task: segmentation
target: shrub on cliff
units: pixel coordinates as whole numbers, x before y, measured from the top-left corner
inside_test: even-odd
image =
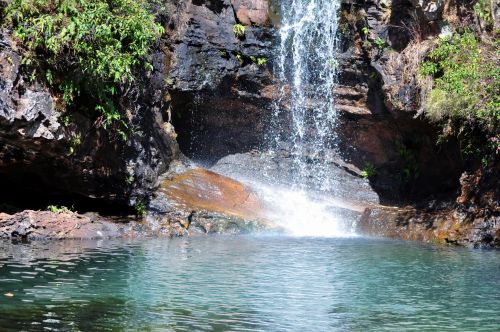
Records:
[[[420,74],[434,77],[434,85],[428,96],[425,108],[427,117],[434,121],[443,123],[447,134],[455,134],[463,144],[464,152],[484,152],[497,154],[500,147],[499,125],[500,119],[500,77],[498,45],[478,41],[472,32],[467,31],[462,34],[456,34],[450,37],[439,40],[437,47],[428,55],[427,60],[421,65]],[[486,137],[486,141],[477,138],[480,136]]]
[[[105,128],[111,124],[122,123],[114,127],[125,136],[124,128],[128,125],[122,118],[117,105],[117,98],[134,79],[133,69],[142,65],[147,69],[151,69],[151,65],[144,61],[150,46],[163,33],[163,28],[155,22],[154,16],[148,12],[146,0],[61,0],[57,1],[37,0],[12,0],[5,10],[7,22],[12,27],[14,36],[25,48],[22,62],[31,78],[42,77],[61,95],[65,105],[71,104],[74,98],[83,92],[91,101],[92,106],[101,116],[101,123]]]

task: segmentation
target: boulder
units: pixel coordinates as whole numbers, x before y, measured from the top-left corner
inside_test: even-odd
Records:
[[[268,23],[269,19],[269,5],[268,0],[231,0],[232,5],[236,13],[237,20],[245,25],[264,25]]]
[[[265,219],[265,206],[251,189],[237,181],[208,170],[200,168],[190,168],[168,176],[160,185],[148,207],[149,213],[147,221],[159,234],[181,235],[210,234],[208,233],[226,234],[255,232],[272,230],[277,227],[271,222]]]

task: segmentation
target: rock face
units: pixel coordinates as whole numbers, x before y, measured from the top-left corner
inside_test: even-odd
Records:
[[[267,0],[230,0],[236,14],[238,21],[245,25],[259,25],[261,26],[267,24],[269,21],[269,4]]]
[[[440,208],[419,209],[411,208],[367,208],[357,225],[358,232],[371,235],[447,244],[455,244],[477,248],[500,248],[500,209],[491,210],[487,208],[473,209],[462,208],[450,209],[445,206]]]
[[[276,227],[264,218],[265,207],[252,190],[235,180],[201,168],[186,169],[178,174],[171,175],[162,182],[149,205],[150,214],[147,221],[160,233],[174,235],[219,233],[244,233],[275,229]]]
[[[498,247],[498,210],[500,193],[498,188],[499,168],[498,158],[486,167],[465,164],[456,142],[451,141],[441,146],[436,146],[436,129],[422,117],[423,97],[430,82],[422,81],[418,74],[419,65],[433,45],[433,40],[439,35],[453,30],[448,24],[463,25],[473,21],[472,11],[448,1],[417,1],[405,2],[383,1],[375,3],[355,3],[344,7],[345,23],[355,28],[344,38],[346,54],[343,58],[354,69],[342,70],[341,83],[348,86],[339,93],[340,103],[346,103],[346,130],[349,143],[354,141],[355,148],[347,146],[345,150],[356,165],[360,166],[360,158],[373,164],[382,172],[371,180],[373,187],[395,205],[405,206],[404,202],[412,202],[413,207],[367,209],[360,223],[360,230],[367,233],[408,239],[444,242],[472,246]],[[390,173],[400,179],[399,199],[390,197],[397,187]],[[377,45],[376,40],[384,42],[383,47]],[[368,27],[368,34],[363,33],[363,27]],[[353,12],[357,13],[354,18],[348,14]],[[363,103],[371,98],[372,102]]]
[[[272,31],[269,27],[249,25],[265,23],[264,15],[267,11],[267,0],[239,1],[219,0],[217,1],[188,1],[180,8],[182,15],[170,36],[169,42],[171,55],[173,60],[171,70],[167,79],[171,100],[170,108],[174,125],[179,135],[178,140],[183,152],[196,159],[214,160],[231,153],[247,151],[262,144],[270,114],[268,107],[272,100],[269,89],[272,85],[272,76],[270,71]],[[237,37],[233,31],[233,26],[239,22],[246,25],[244,37]],[[258,64],[257,59],[266,62]]]
[[[164,88],[162,84],[163,56],[161,52],[153,52],[155,71],[150,77],[137,84],[143,84],[148,87],[133,105],[124,99],[122,104],[129,109],[131,121],[142,130],[131,135],[127,142],[122,141],[109,132],[94,125],[92,118],[86,117],[85,112],[78,111],[79,101],[72,110],[61,111],[58,107],[58,101],[48,88],[38,81],[29,83],[20,69],[21,51],[12,39],[8,31],[3,30],[0,35],[0,186],[12,188],[7,198],[17,195],[26,200],[26,189],[32,196],[28,198],[36,201],[36,195],[50,194],[72,195],[118,201],[124,204],[132,197],[145,195],[154,187],[157,176],[167,170],[168,164],[178,156],[178,148],[173,131],[164,125],[160,112]]]
[[[12,215],[0,214],[0,238],[18,239],[27,240],[52,239],[89,239],[112,238],[123,236],[125,232],[125,227],[105,220],[95,220],[87,216],[79,215],[75,213],[54,213],[47,211],[35,211],[28,210]]]
[[[456,191],[459,186],[458,180],[463,166],[460,160],[459,149],[453,141],[437,147],[437,129],[422,118],[418,116],[420,108],[420,89],[417,83],[418,60],[423,58],[431,44],[424,43],[415,48],[410,42],[411,37],[405,29],[396,29],[392,26],[410,26],[418,23],[429,27],[429,23],[419,16],[412,16],[416,9],[410,2],[376,2],[343,4],[341,18],[341,52],[338,57],[340,70],[339,85],[336,91],[338,108],[341,113],[341,118],[339,126],[341,156],[361,170],[371,164],[378,173],[370,178],[371,184],[380,196],[381,201],[393,204],[403,201],[417,201],[430,197]],[[383,40],[386,45],[381,48],[376,45],[375,40]]]

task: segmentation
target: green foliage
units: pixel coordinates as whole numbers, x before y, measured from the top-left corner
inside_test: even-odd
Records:
[[[263,57],[260,57],[250,56],[251,61],[259,66],[263,66],[267,63],[267,59]]]
[[[267,59],[263,57],[259,57],[258,59],[257,57],[257,65],[262,66],[263,66],[267,63]]]
[[[70,125],[71,119],[69,115],[64,115],[59,118],[59,122],[66,127],[68,127]]]
[[[490,31],[492,30],[494,25],[494,21],[492,13],[492,8],[490,0],[479,0],[474,6],[474,13],[484,22],[486,30]]]
[[[143,217],[145,216],[147,211],[146,210],[146,206],[143,201],[138,200],[135,205],[136,215],[139,217]]]
[[[366,163],[361,173],[361,176],[364,178],[370,178],[374,177],[377,173],[375,166],[369,163]]]
[[[236,56],[236,58],[240,64],[243,64],[244,60],[243,59],[243,55],[239,53],[237,53]]]
[[[401,171],[399,177],[402,183],[407,183],[414,179],[418,178],[419,174],[419,170],[417,152],[400,141],[397,145],[399,155],[402,160],[402,164]]]
[[[41,76],[61,95],[66,106],[71,104],[77,96],[84,92],[93,99],[95,110],[102,115],[102,124],[104,128],[115,122],[121,123],[126,128],[126,122],[122,120],[117,105],[116,98],[122,85],[131,83],[134,79],[133,68],[143,65],[147,70],[151,70],[151,65],[144,62],[150,46],[163,32],[163,28],[154,22],[154,16],[148,12],[145,0],[63,0],[56,1],[37,0],[12,0],[6,9],[7,22],[13,27],[13,35],[26,49],[22,63],[31,73],[32,78]]]
[[[72,155],[75,151],[76,148],[81,145],[81,134],[77,133],[78,134],[75,134],[71,137],[70,142],[69,155]]]
[[[363,31],[361,32],[365,35],[368,35],[369,31],[369,30],[368,26],[364,26],[361,31]]]
[[[134,180],[134,174],[131,174],[127,175],[127,176],[125,180],[126,184],[130,186],[131,185],[133,184]]]
[[[467,31],[462,34],[457,34],[439,41],[438,47],[429,54],[426,61],[420,66],[420,74],[434,77],[434,85],[427,98],[425,109],[427,117],[433,121],[443,123],[446,134],[455,134],[462,142],[463,151],[469,153],[482,150],[477,144],[486,145],[482,143],[473,142],[473,136],[479,132],[494,139],[499,140],[498,126],[500,119],[500,74],[498,64],[498,45],[481,44],[475,37],[472,32]]]
[[[382,39],[379,37],[378,36],[374,42],[376,47],[380,49],[384,49],[386,45],[386,42]]]
[[[65,206],[49,205],[47,208],[47,210],[53,213],[58,213],[56,214],[63,213],[72,213],[74,209],[73,207],[69,208]]]
[[[234,26],[233,24],[233,31],[234,35],[238,38],[243,38],[245,34],[246,28],[244,25],[239,24],[235,24]]]

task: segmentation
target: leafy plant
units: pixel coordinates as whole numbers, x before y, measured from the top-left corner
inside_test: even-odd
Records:
[[[139,217],[143,217],[146,215],[147,209],[146,211],[146,206],[144,202],[140,200],[138,200],[135,205],[136,215]]]
[[[151,65],[144,61],[150,46],[163,32],[163,27],[155,23],[154,16],[148,12],[146,0],[61,0],[57,1],[35,0],[12,0],[6,8],[6,20],[13,28],[13,36],[27,49],[23,54],[22,63],[32,78],[41,77],[61,95],[66,106],[71,105],[76,97],[83,92],[93,101],[95,110],[101,115],[101,124],[105,129],[115,123],[121,124],[122,130],[128,126],[122,118],[116,100],[121,91],[121,87],[134,81],[133,69],[141,65],[147,70],[151,70]]]
[[[68,115],[64,115],[59,118],[59,122],[62,124],[66,127],[68,127],[70,123],[71,120],[69,116]]]
[[[75,151],[76,148],[81,145],[81,133],[80,135],[79,133],[72,136],[69,143],[70,143],[69,154],[70,155],[72,155]]]
[[[243,64],[244,60],[243,62],[243,58],[242,54],[238,53],[237,55],[236,53],[236,58],[240,64]]]
[[[65,206],[49,205],[47,208],[47,210],[53,213],[58,213],[56,214],[65,213],[70,213],[74,212],[74,208],[73,207],[69,208]]]
[[[130,174],[126,177],[125,181],[127,185],[131,185],[132,184],[134,180],[134,176],[133,174]]]
[[[380,49],[381,49],[385,48],[386,44],[386,42],[382,39],[379,37],[378,36],[374,42],[376,47]]]
[[[263,57],[260,57],[250,56],[251,61],[255,63],[259,66],[263,66],[267,63],[267,59]]]
[[[370,163],[366,163],[361,173],[361,176],[364,178],[370,178],[374,177],[377,173],[375,166]]]
[[[406,183],[410,182],[411,179],[416,179],[419,175],[419,170],[417,154],[415,150],[410,148],[400,141],[397,145],[399,155],[402,160],[402,164],[401,171],[399,175],[401,182]]]
[[[244,25],[240,24],[234,24],[232,29],[234,34],[237,38],[243,38],[245,34],[246,28]]]
[[[363,31],[361,32],[365,35],[368,35],[369,32],[369,28],[366,26],[364,26],[361,31]]]
[[[481,0],[477,1],[473,8],[475,13],[479,18],[479,19],[483,21],[485,25],[485,29],[489,31],[493,30],[494,20],[492,12],[492,4],[493,3],[488,0]]]
[[[420,75],[434,77],[434,85],[427,98],[425,109],[426,116],[433,121],[442,123],[445,134],[457,136],[461,142],[462,150],[467,154],[478,152],[485,149],[498,154],[498,149],[491,149],[489,144],[476,138],[478,134],[494,140],[499,138],[498,127],[500,119],[500,70],[497,65],[498,57],[497,46],[480,43],[471,31],[466,31],[462,34],[456,34],[450,37],[440,40],[438,46],[428,55],[427,59],[420,67]]]

